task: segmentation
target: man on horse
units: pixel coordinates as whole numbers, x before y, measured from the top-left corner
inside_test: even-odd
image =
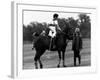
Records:
[[[60,27],[62,27],[62,31],[59,26],[61,24],[58,24],[58,20],[61,20],[59,19],[58,18],[58,14],[54,14],[53,17],[52,23],[53,21],[53,23],[49,25],[49,29],[48,26],[45,31],[42,31],[41,36],[40,34],[36,42],[35,43],[35,47],[36,53],[34,58],[35,64],[34,62],[36,70],[38,67],[39,69],[38,65],[38,61],[40,65],[39,65],[41,69],[42,67],[43,69],[43,65],[41,61],[41,57],[45,52],[45,51],[49,49],[49,50],[54,51],[58,51],[59,63],[58,61],[57,67],[60,67],[61,66],[61,62],[62,62],[62,66],[65,67],[66,67],[65,62],[65,54],[67,43],[66,45],[66,40],[69,39],[70,34],[68,33],[70,33],[70,29],[68,24],[64,24],[64,25]],[[51,48],[51,43],[52,44],[57,45],[56,46],[55,50],[53,47],[52,49],[53,45],[52,46]]]
[[[59,15],[58,14],[54,14],[53,16],[53,20],[51,24],[49,24],[49,30],[50,28],[49,35],[51,37],[51,41],[50,45],[53,44],[53,48],[56,48],[55,42],[57,31],[57,30],[61,31],[61,27],[60,29],[58,22],[58,17]],[[51,46],[50,47],[51,49]]]

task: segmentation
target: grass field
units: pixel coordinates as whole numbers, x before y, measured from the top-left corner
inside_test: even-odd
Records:
[[[23,47],[23,69],[34,69],[35,68],[34,63],[35,50],[32,50],[32,44],[24,44]],[[58,59],[59,60],[57,51],[55,52],[49,51],[47,51],[42,55],[41,60],[43,64],[43,67],[46,68],[56,68],[58,63]],[[91,47],[90,49],[91,44],[90,39],[84,39],[83,42],[83,48],[81,52],[81,65],[79,66],[90,66],[91,64]],[[71,47],[71,42],[69,42],[66,48],[65,57],[65,62],[67,66],[66,68],[69,67],[74,67],[73,55],[73,51],[71,49],[72,45]]]

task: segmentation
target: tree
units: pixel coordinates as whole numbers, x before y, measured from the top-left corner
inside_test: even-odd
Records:
[[[77,22],[78,23],[79,22],[72,17],[69,17],[68,20],[69,24],[73,27],[74,27],[74,28],[78,26]]]
[[[89,37],[90,39],[91,35],[91,26],[90,17],[88,15],[84,14],[80,14],[78,15],[81,22],[80,26],[81,32],[82,30],[83,37],[87,37],[88,38]]]

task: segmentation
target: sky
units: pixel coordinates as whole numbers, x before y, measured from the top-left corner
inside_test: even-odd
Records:
[[[23,20],[25,26],[26,25],[27,25],[31,22],[38,22],[43,23],[41,22],[51,23],[53,18],[53,15],[55,12],[47,12],[33,11],[24,11],[24,20],[23,18],[24,22]],[[57,13],[57,12],[55,13],[59,14],[59,18],[64,18],[73,17],[74,19],[78,19],[78,17],[79,13]]]

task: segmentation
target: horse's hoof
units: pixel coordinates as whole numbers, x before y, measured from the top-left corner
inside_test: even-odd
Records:
[[[40,66],[41,70],[43,67],[41,64]]]
[[[59,68],[60,66],[61,65],[56,66]]]
[[[65,65],[63,65],[63,67],[68,67]]]

